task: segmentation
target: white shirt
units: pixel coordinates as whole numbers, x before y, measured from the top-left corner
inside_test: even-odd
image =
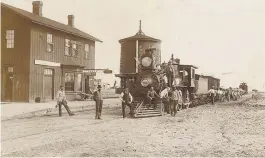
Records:
[[[215,90],[214,89],[210,89],[207,93],[214,93],[215,95]]]
[[[57,93],[57,101],[62,102],[64,100],[66,100],[65,91],[59,90]]]
[[[164,98],[168,96],[168,93],[170,89],[169,88],[165,88],[162,92],[161,90],[160,97],[160,98]]]
[[[123,101],[124,92],[122,92],[119,98],[120,98],[121,101]],[[130,101],[134,100],[133,99],[132,95],[129,93]]]

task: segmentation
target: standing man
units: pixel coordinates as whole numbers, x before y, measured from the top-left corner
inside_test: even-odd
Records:
[[[173,116],[175,116],[177,112],[178,107],[179,93],[177,89],[175,88],[177,87],[172,87],[173,91],[172,90],[171,101],[171,109],[170,109],[172,117]]]
[[[154,89],[154,87],[151,87],[149,91],[147,93],[147,100],[149,105],[148,108],[150,107],[152,102],[154,103],[154,109],[156,109],[156,102],[155,97],[161,98],[160,97],[156,92]]]
[[[214,86],[212,86],[212,88],[206,93],[210,94],[212,105],[214,105],[215,93]]]
[[[98,90],[94,92],[94,97],[93,97],[95,102],[96,108],[96,114],[95,119],[101,119],[101,115],[103,102],[103,98],[101,88],[102,88],[101,85],[98,85]]]
[[[170,99],[169,101],[169,96],[168,92],[170,91],[170,87],[168,87],[167,84],[165,88],[162,92],[161,90],[160,97],[161,98],[164,105],[164,113],[165,111],[168,115],[169,113],[169,103]]]
[[[131,104],[133,100],[133,98],[131,94],[130,95],[129,90],[130,89],[126,88],[125,87],[124,92],[121,93],[120,97],[119,97],[122,102],[122,110],[123,118],[125,118],[125,111],[126,105],[130,107],[130,113],[132,116],[132,104]]]
[[[69,115],[70,116],[74,115],[70,110],[67,104],[66,96],[65,94],[64,87],[62,86],[60,86],[60,89],[57,93],[57,104],[59,107],[59,115],[61,118],[62,114],[62,105],[64,106],[67,111]]]
[[[168,86],[171,87],[172,87],[173,83],[174,75],[174,69],[172,65],[172,62],[170,61],[169,60],[168,65],[166,69],[166,75],[168,82]]]
[[[177,108],[178,111],[182,109],[183,107],[182,108],[183,104],[183,97],[181,89],[177,86],[176,85],[176,89],[178,93],[178,110]]]

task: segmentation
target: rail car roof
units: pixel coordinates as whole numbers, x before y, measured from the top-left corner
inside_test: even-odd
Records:
[[[102,41],[80,30],[74,27],[72,27],[62,23],[49,19],[42,16],[35,15],[32,13],[12,6],[1,2],[1,8],[2,6],[10,10],[27,19],[32,21],[34,23],[55,29],[55,30],[59,30],[74,35],[87,39],[94,41],[101,42],[103,42]]]
[[[199,68],[193,65],[183,65],[181,64],[178,66],[183,67],[192,67],[196,69],[197,69]]]

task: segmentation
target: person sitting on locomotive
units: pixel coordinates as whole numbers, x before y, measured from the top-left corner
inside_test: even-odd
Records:
[[[164,105],[164,112],[168,113],[169,115],[169,103],[170,99],[169,101],[169,96],[170,86],[169,88],[166,84],[166,88],[162,91],[161,90],[160,97],[161,98]]]
[[[130,114],[132,114],[132,108],[131,104],[133,100],[133,98],[131,94],[130,95],[129,90],[130,89],[126,88],[125,87],[124,92],[122,92],[119,98],[122,102],[122,110],[123,118],[125,118],[125,111],[126,105],[130,107]]]
[[[161,98],[160,97],[159,95],[158,95],[154,89],[154,87],[151,87],[149,91],[147,93],[147,97],[146,97],[148,105],[148,109],[150,107],[152,102],[154,103],[154,109],[156,109],[156,101],[155,97]]]
[[[175,74],[173,66],[171,60],[170,62],[169,60],[168,65],[166,68],[166,74],[168,81],[168,86],[171,87],[172,87]]]

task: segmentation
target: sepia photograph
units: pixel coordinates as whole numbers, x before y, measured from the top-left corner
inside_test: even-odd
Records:
[[[40,0],[1,0],[1,74],[0,81],[1,93],[1,157],[265,157],[265,0]]]

